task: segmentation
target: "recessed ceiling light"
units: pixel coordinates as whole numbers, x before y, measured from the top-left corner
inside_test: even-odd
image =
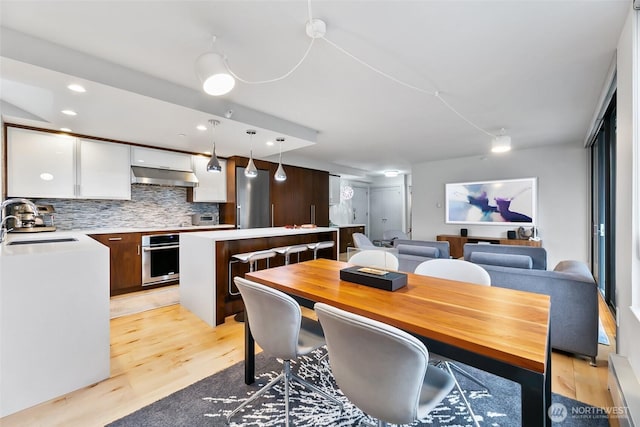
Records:
[[[86,92],[86,89],[82,86],[78,84],[71,84],[67,86],[68,89],[75,92],[82,93]]]
[[[274,142],[270,140],[266,142],[266,145],[269,146],[273,146],[274,144]]]
[[[62,110],[62,113],[66,115],[72,116],[76,116],[78,114],[75,111],[71,110]]]
[[[206,131],[207,129],[208,128],[204,125],[199,125],[195,128],[198,130],[202,131]]]
[[[211,151],[205,151],[204,154],[208,156],[210,156],[212,154]]]
[[[394,170],[387,170],[389,171],[385,171],[384,174],[387,177],[397,177],[399,173],[398,171]]]
[[[177,135],[180,137],[186,137],[186,134],[181,133]]]
[[[62,131],[65,132],[71,132],[73,131],[69,128],[63,127],[59,129]]]

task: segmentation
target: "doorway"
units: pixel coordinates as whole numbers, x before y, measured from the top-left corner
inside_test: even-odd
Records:
[[[398,186],[391,187],[371,188],[371,228],[369,238],[372,240],[382,240],[384,230],[403,230],[403,201],[402,188]]]
[[[349,223],[354,224],[364,224],[366,232],[369,233],[369,188],[365,186],[352,185],[353,192],[353,196],[351,200],[351,218],[349,218]]]

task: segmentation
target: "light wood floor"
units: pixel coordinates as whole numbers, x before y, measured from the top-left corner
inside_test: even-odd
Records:
[[[23,426],[36,427],[66,426],[102,426],[225,368],[243,359],[243,325],[229,317],[223,325],[213,329],[178,304],[117,318],[111,320],[111,377],[104,381],[1,419],[0,425],[4,427]],[[614,322],[602,302],[601,317],[613,346],[600,345],[596,368],[590,367],[588,360],[554,352],[552,358],[553,392],[593,405],[605,407],[613,405],[607,387],[607,366],[608,354],[614,350]],[[618,426],[617,422],[612,419],[611,426]]]

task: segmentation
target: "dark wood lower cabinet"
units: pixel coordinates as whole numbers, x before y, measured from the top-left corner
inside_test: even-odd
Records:
[[[89,235],[94,239],[110,248],[110,291],[112,296],[142,289],[141,240],[141,233],[119,233],[117,234],[105,234]]]
[[[360,233],[365,234],[365,226],[355,226],[353,227],[340,227],[340,232],[339,243],[340,253],[346,253],[348,247],[355,247],[353,240],[353,236],[352,238],[353,233]]]
[[[259,250],[269,249],[284,246],[313,243],[320,241],[332,240],[336,241],[337,233],[334,231],[286,236],[275,236],[271,237],[216,241],[216,320],[217,324],[223,323],[226,316],[243,311],[244,307],[241,296],[232,294],[238,291],[233,283],[229,284],[229,277],[244,276],[249,270],[249,265],[245,263],[235,263],[231,265],[231,272],[229,272],[229,261],[234,254],[244,253]],[[335,245],[331,248],[323,249],[318,252],[318,258],[337,259],[337,246]],[[284,257],[279,254],[269,260],[270,267],[284,265]],[[313,259],[313,251],[300,252],[300,262]],[[267,261],[261,260],[258,264],[258,269],[264,269]],[[297,262],[297,255],[291,256],[291,262]],[[231,292],[228,291],[231,286]]]

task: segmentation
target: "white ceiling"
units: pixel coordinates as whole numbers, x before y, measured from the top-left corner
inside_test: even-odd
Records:
[[[218,99],[204,94],[193,69],[196,58],[212,48],[212,35],[218,36],[213,50],[225,53],[234,72],[248,80],[267,80],[286,73],[300,60],[311,40],[305,33],[308,1],[0,1],[0,71],[3,120],[56,129],[64,125],[79,133],[113,139],[200,152],[210,149],[212,134],[195,130],[195,126],[217,116],[223,122],[217,130],[217,150],[220,155],[247,155],[251,146],[259,159],[275,155],[279,147],[267,147],[263,142],[281,135],[287,138],[283,146],[285,162],[319,167],[354,176],[378,175],[387,168],[410,172],[412,164],[437,159],[488,154],[492,135],[504,128],[516,150],[554,144],[583,144],[611,64],[622,25],[631,7],[630,0],[534,1],[398,1],[311,1],[312,16],[326,21],[328,39],[375,68],[427,92],[413,91],[370,70],[322,39],[316,39],[307,58],[295,72],[280,82],[256,85],[237,82],[234,91]],[[469,125],[431,94],[435,92],[481,130]],[[65,85],[77,81],[88,87],[85,94],[70,93]],[[70,118],[59,113],[64,107],[78,110],[78,116]],[[259,130],[251,145],[245,131],[250,127]],[[223,116],[227,110],[234,110],[230,120]]]

